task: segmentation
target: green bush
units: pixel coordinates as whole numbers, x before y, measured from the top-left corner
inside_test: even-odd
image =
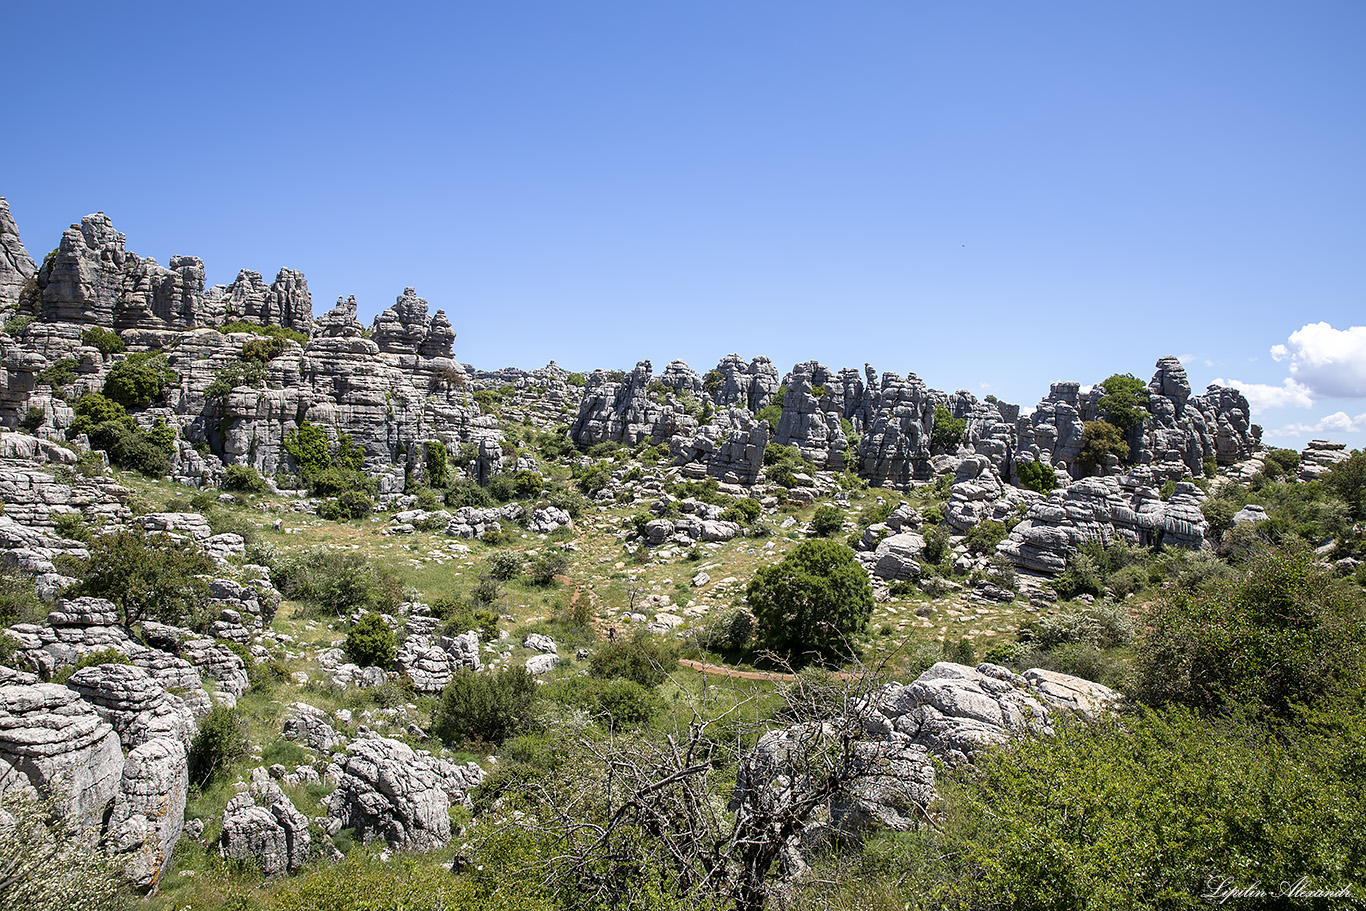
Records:
[[[1336,463],[1323,478],[1323,483],[1345,502],[1352,518],[1356,520],[1366,519],[1366,450],[1354,450],[1348,459]]]
[[[346,490],[334,499],[325,500],[318,504],[317,513],[320,518],[332,521],[347,521],[368,518],[374,510],[374,504],[369,495],[359,490]]]
[[[397,644],[394,632],[379,613],[369,612],[353,625],[346,638],[344,648],[347,655],[354,663],[362,667],[379,667],[387,669],[393,665],[397,655]]]
[[[20,337],[24,332],[37,318],[31,314],[21,314],[9,318],[3,325],[3,332],[15,338]]]
[[[113,367],[107,376],[102,391],[105,396],[126,407],[142,407],[161,395],[168,384],[174,382],[179,378],[170,369],[163,354],[156,352],[138,352],[129,355]]]
[[[207,584],[199,577],[216,571],[216,564],[198,548],[187,548],[168,535],[121,530],[95,537],[87,548],[89,556],[78,567],[79,583],[76,593],[112,600],[119,608],[125,628],[146,619],[182,626],[207,603]]]
[[[763,460],[767,477],[771,482],[789,488],[797,485],[797,481],[793,476],[798,473],[813,474],[815,470],[814,463],[803,457],[797,447],[770,443],[766,449]]]
[[[1103,468],[1109,455],[1115,455],[1121,462],[1129,458],[1129,447],[1120,428],[1104,420],[1084,422],[1082,446],[1077,458],[1077,464],[1089,470]]]
[[[863,631],[871,615],[873,598],[867,575],[848,547],[826,540],[808,540],[800,543],[779,563],[756,571],[746,590],[748,602],[758,624],[759,634],[766,645],[781,654],[795,656],[810,652],[826,658],[848,654],[851,639]]]
[[[269,489],[265,480],[253,466],[244,464],[236,464],[227,466],[221,489],[255,493],[264,493]]]
[[[443,621],[443,631],[448,635],[459,635],[472,630],[478,632],[482,640],[486,642],[496,641],[499,635],[498,624],[500,617],[498,612],[485,606],[473,606],[458,598],[443,598],[432,602],[429,606],[432,614]]]
[[[657,687],[667,679],[668,671],[676,662],[672,651],[658,638],[642,632],[634,636],[620,636],[604,645],[597,646],[590,660],[590,675],[606,679],[627,679],[649,688]]]
[[[935,404],[935,416],[930,443],[932,452],[939,453],[956,450],[962,441],[966,426],[966,419],[955,418],[946,406],[942,404]]]
[[[1065,599],[1071,599],[1083,594],[1098,596],[1104,593],[1105,579],[1102,570],[1092,555],[1084,552],[1079,552],[1067,557],[1064,571],[1049,583],[1059,596]]]
[[[32,433],[36,431],[45,423],[47,418],[46,411],[42,406],[33,406],[28,409],[23,419],[19,422],[19,426],[23,429]]]
[[[1154,605],[1142,622],[1138,653],[1138,687],[1144,699],[1155,705],[1175,701],[1209,713],[1231,705],[1251,705],[1285,718],[1304,707],[1359,688],[1366,675],[1366,615],[1361,592],[1316,566],[1312,549],[1297,547],[1285,549],[1257,548],[1232,579],[1212,583],[1197,591],[1171,590]]]
[[[117,333],[98,326],[94,326],[85,330],[82,334],[82,344],[95,348],[104,356],[123,352],[126,345]]]
[[[543,477],[537,472],[529,470],[524,470],[516,473],[513,478],[514,491],[516,499],[529,499],[538,496],[544,489],[545,485]]]
[[[1038,461],[1017,462],[1016,471],[1021,483],[1024,487],[1045,495],[1049,494],[1056,488],[1057,482],[1056,474],[1051,467]]]
[[[239,361],[232,362],[216,371],[213,380],[205,390],[205,398],[209,401],[221,401],[234,389],[241,387],[261,388],[266,384],[266,372],[263,366],[255,361]]]
[[[1295,477],[1299,471],[1301,457],[1298,452],[1288,449],[1272,449],[1265,456],[1263,471],[1267,478],[1274,479],[1284,476]]]
[[[309,475],[310,491],[314,496],[329,497],[338,496],[350,492],[362,493],[371,498],[377,493],[377,485],[375,479],[360,471],[344,467],[329,467]]]
[[[762,512],[762,507],[758,500],[749,497],[735,498],[732,503],[725,507],[720,517],[722,521],[733,522],[747,528],[758,520]]]
[[[126,418],[126,411],[123,406],[101,394],[95,393],[88,393],[80,398],[75,407],[76,418],[71,428],[74,433],[88,433],[97,425]]]
[[[827,505],[819,507],[814,513],[811,522],[812,532],[821,537],[829,537],[842,530],[844,516],[843,511],[834,506]]]
[[[287,434],[283,444],[285,450],[294,460],[299,469],[305,476],[323,471],[332,464],[330,442],[325,430],[320,426],[303,421],[296,430],[292,430]]]
[[[926,563],[934,565],[942,564],[950,554],[949,544],[950,540],[950,533],[947,528],[936,526],[928,531],[923,538],[925,542],[922,551],[922,555]]]
[[[445,443],[437,439],[423,443],[424,459],[428,480],[432,487],[443,488],[449,483],[448,454]]]
[[[250,755],[247,718],[236,708],[219,705],[214,707],[199,723],[198,731],[193,739],[189,756],[190,781],[203,789],[218,775],[224,772],[234,763]]]
[[[388,565],[372,562],[362,554],[332,550],[318,550],[301,557],[283,557],[271,565],[273,579],[284,597],[303,602],[339,617],[361,609],[393,613],[402,601],[403,581]]]
[[[1009,535],[1009,528],[1005,523],[993,520],[984,520],[971,528],[965,537],[965,542],[971,551],[981,554],[993,554],[996,548]]]
[[[509,550],[498,550],[489,554],[488,560],[490,575],[499,580],[506,581],[514,578],[522,572],[522,557],[516,552]]]
[[[40,371],[35,377],[35,382],[39,384],[45,384],[55,388],[68,385],[75,380],[78,363],[74,358],[62,358]]]
[[[265,337],[293,341],[302,346],[307,344],[308,336],[301,332],[285,327],[277,325],[264,325],[239,321],[223,324],[219,330],[222,334],[243,333],[249,333]]]
[[[432,734],[448,744],[500,744],[510,737],[533,730],[535,726],[534,711],[538,693],[535,679],[523,668],[505,668],[493,673],[478,673],[464,669],[457,673],[443,691],[432,718]]]
[[[630,679],[619,678],[609,679],[590,677],[566,677],[547,686],[541,691],[547,699],[568,706],[583,709],[610,729],[618,729],[646,724],[665,710],[665,702],[655,690]]]
[[[1119,429],[1121,435],[1126,436],[1135,428],[1142,425],[1147,416],[1148,389],[1143,381],[1129,374],[1110,376],[1099,385],[1105,390],[1097,405],[1106,422]]]
[[[286,340],[276,337],[263,337],[246,341],[239,355],[241,360],[263,365],[283,353],[287,346]]]
[[[580,488],[583,492],[591,497],[606,487],[611,483],[613,470],[611,463],[601,462],[584,468],[574,466],[575,477]]]
[[[569,564],[569,559],[566,554],[558,549],[547,547],[528,563],[526,572],[527,578],[533,585],[546,586],[552,585],[555,581],[555,577],[565,572]]]
[[[39,621],[47,615],[47,607],[37,595],[33,578],[15,567],[0,566],[0,627],[6,627],[15,623]]]
[[[463,479],[452,482],[445,495],[445,502],[447,506],[454,508],[468,506],[478,508],[487,508],[495,505],[491,494],[472,480]]]

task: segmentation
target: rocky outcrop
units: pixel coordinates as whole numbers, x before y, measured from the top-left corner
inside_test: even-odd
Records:
[[[732,407],[717,412],[709,423],[700,427],[690,436],[677,435],[670,440],[670,452],[673,464],[683,467],[685,476],[698,478],[712,476],[724,482],[749,486],[756,482],[763,467],[763,458],[771,435],[767,421],[759,421],[742,408]]]
[[[327,720],[326,714],[320,709],[305,703],[293,703],[283,724],[282,735],[285,739],[305,744],[309,748],[324,754],[345,742],[345,738],[334,730]]]
[[[828,371],[818,365],[803,364],[797,366],[788,380],[781,417],[773,437],[774,443],[796,447],[821,470],[841,471],[845,464],[845,451],[849,443],[841,426],[841,410],[838,403],[831,402],[830,387],[812,381],[815,376],[828,380]],[[816,391],[822,392],[821,396],[814,395]]]
[[[594,371],[588,378],[578,417],[570,429],[570,437],[581,449],[608,442],[632,447],[644,441],[654,445],[666,442],[674,435],[688,435],[697,429],[697,421],[686,414],[682,406],[672,401],[671,396],[662,403],[651,397],[652,366],[649,360],[638,363],[630,375],[622,382],[612,382],[604,371]]]
[[[101,718],[113,727],[125,749],[131,750],[154,739],[166,738],[176,741],[187,751],[195,733],[195,718],[180,699],[166,692],[144,668],[133,665],[110,663],[83,668],[68,678],[67,685],[95,708]]]
[[[477,632],[470,631],[457,637],[443,636],[434,641],[427,636],[409,635],[398,652],[395,669],[410,678],[418,692],[432,694],[441,692],[460,669],[480,670],[482,665],[479,655],[479,640]]]
[[[703,389],[702,378],[684,361],[676,359],[670,362],[660,376],[659,381],[677,393],[685,393],[695,396],[701,396]]]
[[[1067,675],[1033,669],[1022,676],[994,664],[981,664],[976,668],[940,661],[909,685],[889,685],[880,696],[879,709],[894,732],[905,736],[941,761],[951,765],[966,762],[982,749],[1031,732],[1052,733],[1054,723],[1063,713],[1074,712],[1091,720],[1119,701],[1119,696],[1101,685]]]
[[[0,315],[16,305],[25,286],[37,271],[37,267],[22,243],[17,226],[11,214],[8,203],[4,197],[0,197]]]
[[[47,683],[0,687],[0,760],[20,772],[38,791],[66,794],[69,809],[85,826],[100,825],[105,809],[117,792],[125,761],[114,729],[75,692],[63,686]]]
[[[371,338],[383,353],[417,355],[427,335],[428,325],[428,301],[417,296],[414,288],[408,286],[397,299],[394,305],[381,312],[375,319]],[[449,348],[444,355],[449,357]]]
[[[1066,559],[1086,541],[1095,541],[1105,545],[1117,539],[1144,546],[1166,545],[1200,550],[1206,546],[1208,523],[1199,509],[1207,495],[1191,482],[1179,482],[1171,499],[1164,502],[1156,489],[1146,484],[1152,477],[1136,470],[1125,476],[1111,476],[1079,480],[1033,506],[997,549],[1020,567],[1055,574],[1065,569]]]
[[[930,462],[930,440],[934,424],[934,401],[927,386],[912,374],[904,380],[894,372],[883,373],[875,398],[870,421],[858,446],[859,474],[874,485],[908,489],[914,481],[928,479],[933,472]],[[875,387],[875,373],[867,367],[869,391]]]
[[[514,522],[522,516],[524,510],[521,504],[513,503],[505,506],[484,508],[470,507],[460,507],[452,516],[447,525],[446,534],[466,539],[478,538],[488,531],[499,531],[504,523]]]
[[[311,295],[302,272],[281,268],[271,285],[266,286],[261,273],[251,270],[241,270],[233,283],[225,287],[217,287],[210,292],[210,299],[223,302],[227,322],[240,321],[265,325],[276,325],[309,335],[312,329],[313,316]]]
[[[723,358],[715,369],[718,379],[715,390],[709,390],[716,406],[744,408],[753,413],[770,404],[780,385],[778,370],[767,357],[756,357],[747,365],[738,354],[730,354]]]
[[[220,854],[224,857],[256,861],[265,876],[297,872],[306,863],[311,846],[308,818],[297,809],[276,783],[269,778],[264,769],[253,770],[250,784],[230,800],[224,809],[219,845]]]
[[[329,815],[343,826],[354,829],[361,844],[383,839],[391,848],[429,850],[446,844],[450,840],[449,797],[440,775],[428,756],[420,756],[404,743],[386,738],[367,738],[354,741],[348,746],[339,783],[329,800]]]
[[[177,738],[158,737],[147,741],[130,752],[123,766],[119,785],[107,827],[106,850],[122,862],[125,877],[138,889],[153,890],[170,866],[174,848],[181,835],[189,781],[186,748]]]
[[[1299,474],[1301,481],[1319,480],[1337,464],[1350,458],[1351,454],[1344,443],[1319,440],[1312,440],[1302,452]]]
[[[986,455],[973,455],[963,459],[956,470],[950,499],[944,508],[945,520],[957,533],[965,533],[984,520],[1004,522],[1010,519],[1020,505],[1041,500],[1040,494],[1008,485],[999,477],[997,466],[991,457]]]

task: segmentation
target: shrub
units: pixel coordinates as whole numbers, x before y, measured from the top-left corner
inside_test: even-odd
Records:
[[[242,464],[234,464],[227,467],[221,489],[239,491],[251,493],[264,493],[269,489],[265,480],[253,466]]]
[[[589,504],[586,498],[572,490],[566,489],[554,490],[546,496],[547,505],[565,510],[572,518],[576,519],[580,517]]]
[[[5,820],[0,846],[0,907],[28,911],[121,911],[130,905],[119,859],[107,856],[73,814],[68,813],[64,800],[58,795],[39,798],[14,788],[0,797],[0,818]]]
[[[168,535],[122,530],[96,537],[88,546],[89,556],[79,568],[79,594],[109,599],[119,606],[125,628],[147,618],[182,627],[207,601],[207,584],[196,576],[213,573],[217,564],[196,548],[187,548]]]
[[[126,407],[143,407],[161,395],[168,384],[177,380],[177,376],[170,369],[163,354],[156,352],[138,352],[130,355],[112,368],[105,380],[102,394]]]
[[[811,523],[813,533],[821,537],[830,537],[842,529],[844,516],[843,511],[834,506],[826,505],[818,508],[813,515]]]
[[[264,387],[266,380],[266,372],[261,364],[251,361],[234,361],[216,371],[213,381],[205,389],[205,399],[211,401],[219,401],[225,398],[233,389],[241,387]]]
[[[1348,459],[1336,463],[1323,478],[1324,484],[1336,493],[1346,503],[1353,519],[1360,520],[1366,517],[1366,450],[1355,450]]]
[[[556,576],[562,574],[567,569],[569,562],[567,555],[563,552],[553,548],[547,548],[529,562],[527,569],[527,578],[533,585],[548,586],[554,583]]]
[[[219,330],[222,334],[243,333],[249,333],[269,338],[276,338],[295,342],[302,346],[307,344],[308,336],[302,332],[278,325],[264,325],[239,321],[223,324]]]
[[[1102,571],[1093,556],[1084,552],[1079,552],[1067,557],[1064,572],[1050,582],[1051,587],[1064,599],[1071,599],[1083,594],[1098,596],[1103,593],[1105,580]]]
[[[590,675],[606,679],[629,679],[645,687],[655,688],[667,679],[668,669],[676,662],[672,654],[659,639],[643,632],[631,637],[622,636],[596,648],[590,660]]]
[[[962,441],[966,426],[966,419],[955,418],[946,406],[942,404],[935,404],[935,416],[930,443],[932,452],[939,453],[955,450]]]
[[[246,341],[239,355],[241,360],[263,365],[283,353],[287,345],[286,340],[278,337],[263,337]]]
[[[370,611],[352,626],[345,640],[344,650],[354,663],[362,667],[374,666],[389,669],[396,659],[397,647],[395,634],[381,615]]]
[[[1263,472],[1268,479],[1274,479],[1284,476],[1294,477],[1298,472],[1301,459],[1299,452],[1288,449],[1272,449],[1265,456]]]
[[[630,679],[605,679],[597,677],[571,677],[552,683],[541,691],[547,699],[564,705],[583,709],[610,729],[617,729],[645,724],[665,710],[665,703],[657,692]]]
[[[936,565],[945,561],[949,554],[950,532],[942,526],[936,526],[928,531],[924,537],[925,544],[922,550],[922,556],[927,563]]]
[[[777,652],[790,655],[812,652],[826,658],[849,653],[849,639],[864,630],[872,612],[873,598],[867,575],[848,547],[826,540],[808,540],[800,543],[780,563],[757,570],[747,588],[747,599],[757,621],[760,635],[766,644]]]
[[[332,521],[347,521],[367,518],[373,512],[374,504],[369,495],[360,490],[347,490],[334,499],[326,500],[320,503],[317,508],[317,513],[320,518]]]
[[[296,430],[289,431],[283,444],[286,451],[294,460],[300,471],[306,475],[321,472],[332,464],[330,453],[330,444],[325,430],[320,426],[303,421]]]
[[[6,627],[18,622],[32,622],[46,617],[47,607],[37,595],[33,577],[14,567],[0,566],[0,627]]]
[[[478,508],[487,508],[494,505],[493,497],[487,491],[472,480],[459,480],[452,482],[445,495],[445,505],[455,508],[467,506]]]
[[[1039,461],[1017,462],[1016,471],[1021,483],[1024,487],[1045,495],[1049,494],[1056,488],[1057,480],[1054,470],[1049,466]]]
[[[478,632],[483,641],[496,641],[499,635],[498,631],[499,613],[485,606],[475,607],[460,599],[445,598],[434,601],[430,606],[431,614],[443,620],[443,630],[448,634],[458,635],[471,630]]]
[[[88,393],[80,398],[75,407],[76,418],[71,428],[74,433],[88,433],[96,425],[119,420],[126,416],[126,410],[122,405],[98,393]]]
[[[744,527],[748,527],[758,520],[762,512],[762,507],[758,500],[746,497],[736,499],[729,505],[725,507],[720,517],[722,521],[734,522]]]
[[[375,495],[377,488],[375,480],[360,471],[343,467],[335,466],[310,474],[310,491],[313,495],[325,497],[338,496],[348,492],[362,493],[371,497]]]
[[[580,488],[583,492],[591,497],[608,486],[612,481],[612,464],[601,462],[584,468],[575,467],[575,477]]]
[[[33,406],[28,409],[23,419],[19,422],[19,426],[23,429],[31,433],[37,431],[46,421],[46,410],[40,406]]]
[[[488,558],[490,573],[494,578],[503,581],[509,580],[520,574],[522,567],[522,558],[518,553],[508,550],[498,550],[491,553]]]
[[[735,608],[724,612],[714,618],[703,630],[699,642],[702,647],[723,653],[734,653],[743,651],[750,643],[755,633],[755,619],[752,613],[743,609]]]
[[[374,563],[361,554],[331,550],[318,550],[302,558],[282,559],[271,570],[280,592],[289,598],[308,603],[337,616],[343,616],[357,609],[368,609],[380,612],[394,613],[403,598],[403,580],[386,565]]]
[[[529,470],[524,470],[516,473],[513,479],[515,497],[519,499],[529,499],[538,496],[543,490],[545,485],[544,480],[539,473]]]
[[[78,363],[74,358],[62,358],[40,371],[35,377],[36,383],[49,385],[55,388],[70,384],[75,380]]]
[[[448,454],[444,442],[437,440],[433,440],[423,443],[424,460],[428,481],[433,487],[442,488],[449,483]]]
[[[797,447],[771,443],[765,450],[764,458],[765,472],[770,481],[784,487],[795,487],[797,482],[793,475],[804,472],[809,475],[815,471],[814,463],[803,457]]]
[[[1148,398],[1148,389],[1143,381],[1129,374],[1111,376],[1099,384],[1105,391],[1098,403],[1098,407],[1106,422],[1119,429],[1120,433],[1125,436],[1135,428],[1141,426],[1147,415],[1146,405]]]
[[[21,314],[10,318],[5,322],[2,330],[4,333],[16,338],[20,337],[23,333],[37,318],[31,314]]]
[[[1108,457],[1113,454],[1123,461],[1129,457],[1129,447],[1121,430],[1107,421],[1102,420],[1083,423],[1083,435],[1082,446],[1076,462],[1084,468],[1091,470],[1103,468]]]
[[[205,787],[220,773],[236,762],[250,755],[247,719],[237,708],[219,705],[214,707],[199,723],[198,731],[193,739],[189,756],[190,778],[192,783]]]
[[[108,664],[131,665],[130,659],[124,654],[111,647],[88,652],[76,661],[69,672],[72,674],[85,668]]]
[[[1005,523],[993,520],[984,520],[971,528],[964,539],[970,550],[980,554],[991,554],[1009,533],[1009,528]]]
[[[1167,593],[1146,616],[1139,645],[1138,675],[1140,694],[1151,703],[1177,702],[1210,713],[1230,704],[1256,706],[1283,717],[1359,685],[1366,673],[1366,617],[1361,596],[1314,564],[1314,553],[1306,547],[1282,549],[1257,548],[1235,577],[1193,592],[1179,589]]]
[[[976,666],[976,652],[970,639],[962,637],[955,641],[945,638],[942,644],[942,654],[945,661],[971,666]]]
[[[457,673],[443,691],[432,718],[432,733],[443,742],[449,744],[500,744],[510,737],[532,730],[535,726],[534,711],[537,695],[537,685],[534,678],[523,668],[506,668],[493,673],[477,673],[464,668]]]
[[[85,330],[82,334],[82,344],[96,348],[101,354],[106,356],[125,351],[125,344],[117,333],[98,326],[94,326]]]

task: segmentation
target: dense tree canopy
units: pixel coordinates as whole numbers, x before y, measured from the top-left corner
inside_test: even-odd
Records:
[[[813,652],[827,658],[847,653],[850,639],[863,630],[872,614],[873,598],[868,576],[847,546],[827,540],[809,540],[798,544],[781,563],[757,570],[747,588],[748,601],[758,623],[760,635],[767,646],[780,653],[795,656]]]

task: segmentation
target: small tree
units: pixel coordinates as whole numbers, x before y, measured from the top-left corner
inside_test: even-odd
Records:
[[[534,677],[523,668],[505,668],[492,674],[461,670],[448,683],[433,714],[432,733],[445,743],[485,743],[500,744],[508,738],[532,729],[534,725],[534,709],[537,698],[537,685]]]
[[[1077,459],[1078,464],[1088,469],[1098,469],[1104,466],[1109,455],[1113,454],[1123,461],[1129,457],[1129,447],[1121,430],[1106,420],[1084,422],[1082,446]]]
[[[207,584],[197,576],[214,572],[215,563],[196,548],[190,548],[166,535],[122,530],[96,537],[88,547],[89,555],[80,571],[82,579],[78,589],[81,594],[109,599],[119,606],[124,626],[131,626],[145,618],[176,625],[184,625],[207,600]]]
[[[840,531],[843,526],[843,512],[834,506],[827,505],[818,508],[813,515],[811,525],[813,533],[821,537],[829,537]]]
[[[1147,415],[1148,388],[1143,381],[1129,374],[1111,376],[1101,383],[1104,393],[1099,401],[1098,406],[1106,421],[1120,430],[1124,436],[1143,423]]]
[[[757,570],[747,588],[747,597],[758,624],[760,636],[768,647],[781,654],[794,655],[810,652],[829,658],[849,653],[849,639],[865,628],[873,610],[873,597],[867,575],[848,547],[828,540],[803,541],[780,563]]]
[[[1366,518],[1366,450],[1355,450],[1349,458],[1336,464],[1324,477],[1324,483],[1346,502],[1353,518],[1358,520]]]
[[[362,667],[378,667],[387,669],[394,663],[397,654],[395,634],[380,614],[370,612],[361,618],[347,634],[344,649],[347,655],[354,662]]]
[[[1039,461],[1017,462],[1016,471],[1021,483],[1024,487],[1045,495],[1050,494],[1056,487],[1057,481],[1056,474],[1051,467]]]
[[[191,781],[204,788],[221,772],[233,763],[249,755],[251,751],[246,717],[237,708],[219,705],[215,707],[200,721],[198,731],[193,739],[189,755],[189,767]]]
[[[112,369],[106,378],[103,390],[104,395],[126,407],[142,407],[161,395],[166,386],[177,379],[175,373],[171,371],[163,354],[151,352],[141,352],[129,355]]]
[[[962,441],[966,426],[966,420],[954,417],[947,407],[939,403],[935,407],[935,416],[933,428],[931,432],[931,452],[945,452],[956,449]]]

